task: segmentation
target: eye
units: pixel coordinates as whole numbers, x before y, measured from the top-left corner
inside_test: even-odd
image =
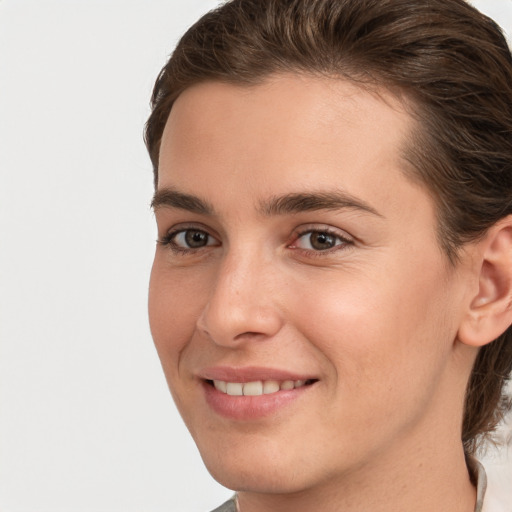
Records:
[[[171,232],[163,238],[160,242],[163,245],[170,246],[170,248],[178,252],[186,252],[200,249],[209,246],[216,246],[221,244],[215,238],[205,231],[200,229],[189,228],[187,229],[182,229]]]
[[[310,230],[300,234],[290,247],[295,248],[312,251],[328,251],[337,247],[341,248],[354,242],[337,234],[333,233],[328,230]]]
[[[197,248],[204,247],[209,245],[213,245],[213,238],[207,233],[203,231],[197,230],[189,229],[182,231],[175,234],[172,239],[175,244],[183,248]]]

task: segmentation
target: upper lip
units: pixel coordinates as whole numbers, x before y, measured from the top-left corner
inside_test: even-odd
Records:
[[[208,380],[217,380],[221,381],[243,383],[247,382],[275,380],[275,381],[298,380],[318,380],[313,376],[306,374],[293,372],[288,370],[265,367],[248,366],[244,367],[215,366],[202,369],[198,374],[201,379]]]

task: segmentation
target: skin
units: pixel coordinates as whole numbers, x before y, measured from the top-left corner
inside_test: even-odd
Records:
[[[475,492],[469,481],[460,439],[464,390],[477,349],[459,342],[457,335],[479,283],[474,256],[466,250],[457,266],[450,265],[436,239],[436,208],[427,191],[407,178],[402,153],[414,123],[401,102],[384,91],[373,94],[344,81],[284,74],[250,87],[207,82],[187,89],[175,102],[163,135],[155,211],[159,235],[150,285],[149,310],[152,332],[170,390],[211,474],[222,484],[239,492],[241,512],[324,510],[391,512],[397,510],[469,512],[474,508]],[[205,367],[216,366],[277,368],[314,376],[318,381],[292,403],[271,415],[252,421],[238,421],[220,416],[207,405],[200,373]],[[360,206],[272,212],[264,209],[277,195],[343,193]],[[184,237],[176,234],[169,245],[169,232],[205,232],[208,245],[183,253]],[[210,207],[209,212],[164,198],[166,189],[193,196]],[[314,249],[310,233],[327,232],[337,244],[329,250]]]

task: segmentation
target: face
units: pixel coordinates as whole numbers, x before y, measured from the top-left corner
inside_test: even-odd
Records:
[[[172,395],[211,473],[224,485],[239,490],[283,493],[315,488],[404,456],[444,435],[459,438],[463,388],[455,382],[453,349],[461,312],[456,309],[465,291],[457,268],[450,267],[436,240],[436,210],[427,192],[406,178],[402,151],[413,122],[400,103],[391,96],[372,94],[342,80],[294,76],[276,76],[259,85],[247,87],[208,82],[187,89],[174,104],[162,140],[158,185],[154,203],[159,236],[151,279],[149,309],[152,333]]]

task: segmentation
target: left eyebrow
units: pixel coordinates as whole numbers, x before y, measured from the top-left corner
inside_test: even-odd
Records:
[[[308,211],[327,210],[353,209],[358,210],[378,216],[383,217],[377,210],[365,202],[343,191],[328,192],[306,193],[292,193],[281,196],[276,196],[264,201],[260,202],[260,211],[267,216],[297,213]]]

